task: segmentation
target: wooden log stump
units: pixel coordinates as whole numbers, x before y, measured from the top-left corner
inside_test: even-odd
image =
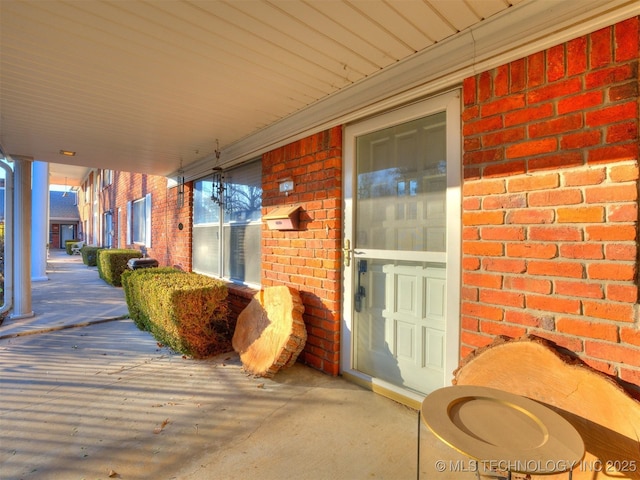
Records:
[[[302,316],[304,309],[298,290],[285,286],[266,287],[256,294],[249,304],[239,315],[232,341],[233,349],[239,353],[244,369],[257,376],[271,377],[282,368],[293,365],[305,345],[307,334]]]

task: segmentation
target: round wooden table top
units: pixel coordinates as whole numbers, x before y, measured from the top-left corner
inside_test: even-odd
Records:
[[[528,398],[492,388],[476,386],[453,386],[439,389],[428,395],[421,404],[421,416],[428,428],[445,444],[493,469],[523,473],[548,474],[572,470],[584,456],[584,443],[576,429],[564,418],[553,410]]]

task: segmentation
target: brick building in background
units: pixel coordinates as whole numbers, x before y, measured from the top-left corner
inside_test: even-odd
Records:
[[[529,333],[548,338],[594,368],[616,378],[640,392],[640,340],[638,302],[638,238],[639,20],[637,16],[523,58],[517,58],[448,86],[447,90],[459,91],[461,156],[445,168],[462,172],[460,218],[446,220],[449,233],[460,227],[460,245],[453,245],[449,235],[447,248],[460,254],[461,285],[446,294],[459,306],[458,331],[446,330],[457,345],[456,358],[462,358],[500,335],[516,337]],[[206,203],[218,186],[211,170],[177,187],[163,178],[119,172],[93,171],[80,195],[80,210],[89,244],[142,248],[162,264],[205,273],[220,272],[229,280],[231,308],[236,316],[258,288],[284,284],[299,289],[304,305],[308,339],[301,361],[334,376],[348,369],[344,346],[346,336],[344,306],[353,291],[345,285],[354,279],[345,277],[346,206],[352,200],[345,193],[355,181],[347,151],[346,125],[339,124],[256,157],[261,180],[241,180],[239,184],[261,189],[261,203],[257,208],[263,217],[277,206],[300,205],[300,229],[293,231],[269,230],[256,215],[228,223]],[[235,184],[229,178],[253,178],[250,171],[226,172],[229,189]],[[284,178],[293,180],[296,189],[284,196],[278,188]],[[234,230],[239,224],[248,247],[238,247]],[[220,211],[233,217],[233,208],[223,204]],[[220,265],[211,260],[220,253]],[[235,262],[242,262],[239,274]]]

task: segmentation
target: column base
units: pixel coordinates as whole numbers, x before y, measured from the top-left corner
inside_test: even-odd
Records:
[[[28,318],[31,318],[35,316],[35,314],[32,310],[31,312],[22,314],[10,314],[9,317],[12,320],[16,320]]]

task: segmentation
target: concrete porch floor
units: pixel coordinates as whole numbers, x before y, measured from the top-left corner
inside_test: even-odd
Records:
[[[0,479],[182,479],[186,480],[235,479],[458,479],[475,478],[471,462],[437,440],[424,425],[420,426],[420,468],[418,473],[418,421],[417,412],[339,378],[333,378],[299,364],[268,380],[245,375],[236,354],[228,353],[206,361],[187,359],[159,346],[148,333],[139,331],[130,320],[120,318],[127,313],[122,290],[109,286],[99,279],[95,268],[84,267],[80,258],[55,251],[48,262],[49,282],[33,283],[33,318],[5,322],[0,328]]]

